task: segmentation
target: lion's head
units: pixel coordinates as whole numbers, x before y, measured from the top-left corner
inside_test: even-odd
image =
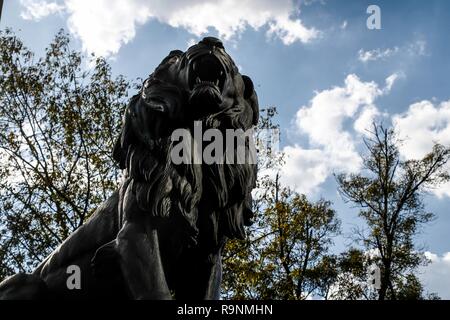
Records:
[[[167,83],[173,84],[185,94],[185,119],[190,121],[209,117],[220,112],[225,112],[237,106],[244,112],[246,116],[243,122],[234,124],[246,129],[257,123],[258,119],[258,103],[252,80],[247,76],[240,74],[237,67],[232,59],[225,50],[222,43],[218,38],[206,37],[197,44],[193,45],[185,52],[177,50],[171,52],[161,63],[150,77],[159,79]]]
[[[227,129],[240,129],[247,130],[258,122],[258,101],[251,78],[240,74],[234,62],[226,52],[221,41],[212,37],[207,37],[184,52],[177,50],[171,51],[144,83],[140,92],[132,98],[126,110],[122,132],[114,150],[114,157],[126,171],[126,178],[132,181],[133,190],[140,208],[160,217],[178,215],[184,217],[196,232],[200,229],[200,236],[206,238],[212,239],[217,246],[222,236],[243,238],[244,234],[243,225],[249,223],[251,216],[251,191],[255,185],[256,169],[255,164],[173,165],[169,156],[172,145],[170,135],[177,128],[192,128],[193,121],[202,121],[206,128],[213,127],[223,131]]]

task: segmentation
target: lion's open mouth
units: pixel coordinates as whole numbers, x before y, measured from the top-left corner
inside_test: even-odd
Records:
[[[190,90],[194,91],[202,87],[211,87],[221,93],[224,87],[225,80],[226,74],[225,69],[219,59],[213,54],[204,54],[198,57],[190,63],[189,78],[189,84]]]

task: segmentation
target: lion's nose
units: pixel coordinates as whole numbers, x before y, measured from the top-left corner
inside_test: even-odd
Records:
[[[213,47],[223,48],[223,44],[221,40],[217,38],[213,37],[205,37],[199,42],[201,43],[208,46],[212,48]]]

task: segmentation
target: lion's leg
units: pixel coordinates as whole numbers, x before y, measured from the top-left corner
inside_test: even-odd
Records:
[[[171,299],[171,295],[167,285],[159,250],[158,234],[156,229],[149,230],[136,222],[126,222],[118,236],[117,243],[117,248],[119,255],[119,262],[122,272],[125,284],[132,299]]]
[[[132,186],[128,187],[124,198],[123,217],[123,225],[117,236],[116,247],[120,267],[125,285],[131,298],[134,299],[172,299],[166,280],[160,253],[159,240],[157,229],[148,213],[144,212],[138,208],[135,197],[132,193]]]
[[[46,285],[44,281],[40,278],[34,275],[28,274],[19,273],[6,279],[0,283],[0,300],[25,300],[44,299],[48,297],[48,290]]]

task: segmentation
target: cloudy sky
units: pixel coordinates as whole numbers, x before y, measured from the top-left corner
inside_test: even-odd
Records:
[[[129,78],[146,77],[170,50],[186,48],[206,35],[220,36],[224,41],[226,48],[244,73],[254,79],[261,106],[277,106],[282,130],[282,149],[288,155],[283,182],[315,199],[322,197],[332,200],[343,222],[344,233],[348,235],[354,225],[360,223],[353,208],[337,195],[333,172],[358,172],[361,162],[358,154],[362,150],[361,141],[373,119],[395,124],[405,142],[400,150],[403,158],[419,158],[431,150],[432,141],[450,145],[450,1],[354,1],[310,0],[306,1],[236,0],[213,1],[197,0],[126,0],[5,0],[0,27],[12,27],[32,50],[40,54],[59,29],[64,28],[72,35],[75,49],[108,57],[115,74],[123,74]],[[450,298],[450,197],[450,184],[435,190],[427,196],[427,209],[437,214],[437,219],[422,230],[416,242],[426,246],[431,264],[420,271],[428,291],[438,292],[443,298]],[[373,3],[381,8],[381,30],[368,30],[366,8]],[[341,251],[352,242],[345,237],[336,238],[336,251]]]

